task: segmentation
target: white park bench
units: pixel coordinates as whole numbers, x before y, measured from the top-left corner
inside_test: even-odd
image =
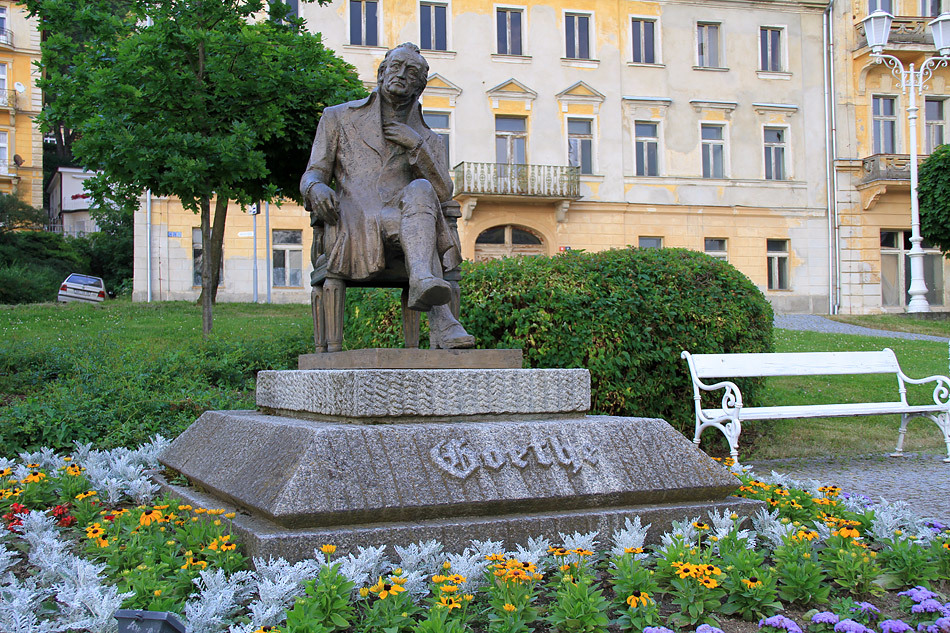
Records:
[[[756,420],[789,419],[899,414],[901,421],[896,449],[892,456],[901,457],[908,420],[917,417],[926,417],[938,425],[947,446],[948,456],[943,461],[950,462],[950,377],[934,376],[918,380],[907,377],[900,368],[894,352],[889,348],[881,351],[782,353],[692,354],[684,350],[680,356],[687,361],[692,382],[695,405],[695,428],[694,443],[699,445],[701,432],[712,426],[721,431],[729,444],[731,456],[738,462],[738,442],[743,422]],[[786,376],[852,375],[859,374],[895,374],[897,381],[897,398],[893,401],[863,403],[817,404],[754,407],[744,406],[742,395],[737,385],[727,379],[709,385],[703,380],[735,378]],[[934,382],[933,404],[908,405],[906,384],[918,385]],[[722,390],[721,406],[716,408],[702,408],[701,392]]]

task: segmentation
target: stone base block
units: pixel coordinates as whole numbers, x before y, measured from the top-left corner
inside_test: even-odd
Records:
[[[521,369],[523,355],[521,349],[502,349],[492,350],[464,349],[460,350],[376,348],[300,355],[298,359],[298,370],[356,369]]]
[[[356,552],[357,547],[407,545],[431,539],[440,541],[447,551],[460,552],[470,545],[472,540],[499,540],[508,550],[519,544],[526,544],[530,537],[543,536],[560,543],[560,533],[599,531],[601,543],[606,546],[613,531],[622,528],[626,519],[639,516],[644,524],[652,524],[647,536],[647,544],[657,543],[664,532],[668,531],[672,522],[694,517],[704,518],[710,510],[733,512],[744,518],[764,507],[764,502],[731,497],[699,502],[668,503],[584,510],[512,514],[490,517],[468,517],[327,527],[289,529],[259,517],[252,516],[212,496],[194,489],[171,485],[162,478],[157,478],[162,489],[196,507],[221,508],[239,513],[233,522],[235,532],[247,556],[255,557],[282,557],[292,562],[314,557],[314,550],[327,543],[338,545],[337,556]]]

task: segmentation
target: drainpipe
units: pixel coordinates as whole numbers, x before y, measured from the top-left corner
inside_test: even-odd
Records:
[[[151,192],[149,188],[146,192],[146,256],[147,260],[146,271],[147,302],[152,302],[152,224],[151,220],[152,206]]]
[[[266,301],[269,305],[271,302],[272,274],[272,265],[271,236],[269,218],[269,200],[265,204],[265,253],[267,265],[266,294]]]
[[[835,168],[837,154],[836,133],[837,135],[834,71],[834,49],[833,18],[834,0],[829,0],[823,16],[823,57],[825,106],[826,152],[826,170],[828,217],[829,255],[829,314],[838,314],[841,302],[840,244],[840,230],[837,201],[837,172]]]

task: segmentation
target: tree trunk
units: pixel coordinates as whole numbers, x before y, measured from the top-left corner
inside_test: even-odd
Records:
[[[216,296],[222,268],[223,243],[229,199],[219,195],[216,200],[211,235],[211,240],[209,246],[209,254],[211,259],[213,284],[211,298],[213,304],[216,300]]]
[[[211,222],[210,197],[202,197],[201,204],[202,264],[201,278],[202,282],[202,292],[199,298],[202,308],[202,319],[203,335],[205,339],[209,338],[212,328],[212,314],[214,279],[212,273],[212,259],[209,255],[209,247],[211,239]]]

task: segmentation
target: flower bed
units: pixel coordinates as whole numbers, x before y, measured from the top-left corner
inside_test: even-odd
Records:
[[[81,446],[69,457],[45,451],[21,455],[19,461],[0,461],[0,511],[4,527],[0,545],[0,632],[115,631],[114,611],[120,607],[174,612],[185,622],[189,632],[252,631],[392,633],[529,633],[534,630],[593,633],[611,630],[662,633],[669,631],[807,633],[950,633],[950,528],[917,519],[903,504],[875,504],[843,494],[834,486],[801,485],[775,477],[763,482],[750,473],[737,471],[740,495],[765,500],[769,507],[745,525],[735,516],[715,512],[677,522],[657,546],[643,547],[648,527],[637,518],[613,534],[562,534],[560,543],[537,537],[506,552],[498,542],[474,542],[464,552],[447,552],[435,541],[388,549],[384,545],[337,557],[333,543],[316,550],[313,558],[292,565],[282,560],[253,560],[253,571],[230,533],[230,516],[222,510],[190,507],[170,498],[156,498],[157,488],[148,478],[166,441],[159,438],[137,450],[96,451]]]

